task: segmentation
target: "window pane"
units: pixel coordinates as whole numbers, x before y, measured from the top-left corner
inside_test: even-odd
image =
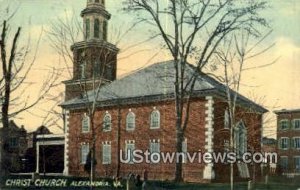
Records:
[[[111,129],[111,115],[110,114],[106,114],[103,119],[103,130],[106,131],[110,131]]]
[[[82,121],[82,132],[89,132],[89,117],[85,116]]]
[[[294,129],[300,129],[300,120],[299,119],[295,119],[297,120],[294,120]]]
[[[89,151],[89,145],[82,145],[81,148],[81,163],[84,164],[86,163],[86,161]]]
[[[131,143],[127,143],[129,144],[126,144],[126,158],[128,158],[129,156],[130,163],[133,163],[133,152],[135,148],[135,144]],[[128,152],[129,150],[129,154],[128,156]]]
[[[126,128],[130,130],[134,129],[135,127],[135,115],[131,112],[129,112],[126,119]]]
[[[89,39],[90,35],[90,20],[88,19],[86,19],[86,39]]]
[[[151,121],[150,127],[153,128],[159,128],[160,126],[160,113],[157,111],[153,111],[151,114],[151,119],[150,123]]]
[[[95,19],[94,28],[94,36],[95,38],[99,38],[99,19]]]
[[[281,130],[288,129],[288,121],[287,120],[284,120],[280,121],[280,128],[283,129]]]
[[[111,162],[111,145],[109,144],[103,144],[103,153],[102,157],[103,161],[102,160],[103,164],[110,164]]]

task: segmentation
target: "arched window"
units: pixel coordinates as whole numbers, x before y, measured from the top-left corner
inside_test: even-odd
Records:
[[[134,130],[135,126],[135,114],[131,111],[129,111],[128,115],[127,113],[126,122],[126,129],[129,130]]]
[[[237,125],[234,131],[234,142],[235,152],[236,152],[238,156],[240,156],[246,152],[247,152],[247,130],[245,126],[243,121],[240,121]]]
[[[87,18],[86,21],[86,39],[89,39],[90,37],[90,19]]]
[[[230,117],[229,119],[229,113],[227,108],[224,113],[224,128],[228,129],[229,127],[229,121]]]
[[[90,130],[90,118],[85,114],[82,119],[82,132],[85,133],[89,132]]]
[[[103,25],[103,39],[106,40],[107,40],[107,25],[108,25],[106,20],[104,20]]]
[[[85,61],[84,63],[81,63],[80,66],[80,77],[81,79],[85,79],[86,67]]]
[[[155,111],[152,111],[150,118],[150,128],[159,128],[160,126],[160,112],[157,110],[153,110]]]
[[[111,127],[112,123],[111,120],[111,116],[108,112],[104,115],[103,120],[103,131],[111,131]]]
[[[99,25],[100,23],[98,18],[96,18],[94,22],[94,36],[95,38],[99,38]]]

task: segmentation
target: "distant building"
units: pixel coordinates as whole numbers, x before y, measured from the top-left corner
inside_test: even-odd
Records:
[[[262,140],[262,152],[265,153],[276,153],[277,149],[277,143],[276,139],[272,138],[263,137]],[[265,160],[266,164],[264,165],[266,169],[264,170],[265,174],[269,174],[271,175],[276,173],[276,165],[275,160],[271,160],[267,158],[267,160]]]
[[[277,150],[279,158],[279,169],[282,174],[296,173],[300,174],[300,109],[294,109],[288,110],[284,109],[282,110],[274,111],[277,116],[277,136],[278,146]]]
[[[59,174],[63,174],[64,168],[64,153],[65,135],[63,134],[41,134],[36,136],[36,153],[35,158],[36,162],[35,166],[35,173],[46,174],[54,174],[52,173]]]
[[[23,167],[22,159],[24,158],[26,151],[27,147],[26,138],[27,131],[25,130],[23,124],[21,127],[17,126],[15,122],[11,120],[9,123],[9,127],[7,128],[0,128],[0,132],[1,138],[3,133],[5,133],[4,137],[6,138],[1,140],[1,145],[3,146],[4,150],[3,154],[1,156],[3,159],[0,160],[4,162],[3,166],[8,170],[5,171],[12,172],[17,172],[22,171]]]
[[[26,154],[24,159],[25,165],[24,173],[25,172],[35,172],[36,170],[36,150],[37,136],[40,135],[52,134],[48,128],[44,126],[40,126],[40,127],[35,130],[35,131],[28,133],[26,138],[27,140],[27,149]]]

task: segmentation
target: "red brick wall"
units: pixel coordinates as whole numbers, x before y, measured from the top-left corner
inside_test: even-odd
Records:
[[[300,112],[290,112],[288,113],[281,113],[277,115],[277,145],[278,161],[280,165],[280,155],[281,156],[288,156],[288,171],[286,172],[294,172],[295,167],[294,162],[294,156],[300,156],[300,151],[294,148],[289,147],[287,150],[283,150],[279,148],[278,143],[280,143],[279,139],[282,137],[288,137],[290,141],[293,137],[300,137],[300,130],[298,130],[292,129],[292,120],[295,119],[300,119]],[[280,120],[282,120],[283,119],[288,119],[289,123],[289,129],[285,130],[280,130]],[[280,166],[278,168],[280,173],[285,171],[280,169]]]
[[[257,113],[249,112],[248,108],[237,107],[236,114],[236,122],[238,122],[242,119],[244,123],[247,130],[247,140],[248,150],[250,153],[253,146],[254,151],[259,152],[261,151],[261,144],[260,146],[261,138],[261,130],[262,118],[261,114]],[[226,102],[219,100],[215,100],[214,111],[214,116],[215,120],[214,125],[214,148],[215,152],[224,152],[224,140],[228,140],[230,143],[230,129],[224,129],[224,114],[227,107],[228,107]],[[221,182],[229,182],[230,178],[230,164],[217,163],[214,166],[216,178],[214,181]],[[242,181],[246,179],[240,179],[236,163],[234,166],[234,181]],[[260,173],[260,168],[259,164],[256,164],[256,180]],[[253,167],[248,164],[249,171],[250,173],[250,177],[252,177],[252,173]]]
[[[160,152],[171,152],[176,150],[175,144],[176,140],[175,127],[175,104],[172,102],[159,102],[151,104],[142,104],[131,106],[123,106],[121,109],[121,149],[125,149],[125,140],[135,140],[135,149],[145,150],[149,149],[149,140],[160,140]],[[114,107],[97,110],[95,117],[96,135],[96,155],[97,157],[96,176],[115,176],[117,169],[117,137],[118,115],[118,109]],[[191,153],[200,151],[204,154],[205,136],[205,104],[207,101],[203,98],[199,99],[193,100],[191,104],[190,118],[185,135],[187,139],[187,151]],[[70,139],[69,148],[69,169],[70,175],[89,175],[83,171],[83,165],[80,165],[80,143],[90,141],[90,134],[81,134],[81,121],[84,111],[70,111],[69,127],[70,125],[69,134]],[[174,179],[175,171],[175,163],[161,164],[150,164],[142,163],[140,164],[121,164],[120,171],[121,176],[125,176],[130,172],[142,175],[143,170],[146,169],[148,172],[149,179],[170,180]],[[207,182],[207,180],[203,180],[203,175],[204,163],[198,163],[198,158],[195,163],[189,163],[183,164],[183,176],[185,181],[196,182]],[[224,114],[225,105],[216,100],[214,105],[215,111],[215,126],[214,124],[215,134],[214,141],[216,147],[223,143],[221,134],[226,135],[226,131],[219,133],[223,128]],[[110,140],[112,147],[112,164],[108,165],[102,165],[102,142]],[[153,110],[154,105],[160,112],[161,121],[159,129],[150,129],[150,114]],[[126,131],[126,116],[129,109],[136,114],[136,126],[134,131]],[[112,130],[108,132],[102,132],[102,120],[106,110],[112,115]],[[216,176],[219,181],[226,180],[229,176],[227,170],[224,170],[224,166],[215,165]],[[260,122],[257,126],[250,120],[255,119],[261,120],[256,116],[249,115],[245,119],[246,126],[256,131],[260,129]],[[260,140],[260,132],[255,134],[255,139]]]

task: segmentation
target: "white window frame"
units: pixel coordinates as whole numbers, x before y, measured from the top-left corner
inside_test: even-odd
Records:
[[[81,144],[80,151],[80,163],[82,164],[86,164],[87,159],[89,152],[89,144]]]
[[[182,163],[187,163],[187,152],[188,148],[187,139],[185,138],[183,142],[182,140],[182,152],[184,155],[182,161]]]
[[[134,113],[130,110],[129,111],[126,117],[126,129],[127,131],[131,131],[135,129],[135,118],[136,118]],[[131,126],[132,124],[132,128]]]
[[[160,128],[160,114],[159,109],[158,111],[155,107],[154,109],[151,113],[150,116],[150,129],[156,129]]]
[[[129,164],[134,164],[133,157],[133,152],[135,149],[135,141],[126,141],[125,147],[125,151],[126,159],[128,159],[128,155],[129,157]],[[129,149],[131,150],[129,155],[128,154],[128,149]]]
[[[295,171],[298,173],[300,173],[300,155],[296,156],[294,156],[294,163]],[[298,167],[297,164],[296,160],[299,159],[298,163]]]
[[[81,129],[82,133],[89,133],[90,131],[90,117],[85,113],[82,119],[81,125]],[[87,126],[86,124],[87,121]]]
[[[300,130],[300,120],[299,118],[294,119],[292,121],[293,129],[296,130]],[[298,128],[296,128],[296,122],[299,122],[298,124]]]
[[[240,156],[246,152],[247,152],[247,130],[243,121],[241,120],[236,126],[234,130],[234,144],[235,152],[236,152],[238,156]]]
[[[289,139],[288,137],[280,137],[280,142],[279,140],[280,146],[279,145],[280,149],[284,150],[288,150],[289,148],[289,142],[290,144]],[[283,140],[286,140],[286,147],[283,147]]]
[[[292,144],[293,142],[293,148],[296,149],[300,149],[300,137],[296,136],[298,137],[294,137],[292,138],[293,140]],[[298,143],[296,142],[296,139],[298,139]],[[298,144],[298,146],[296,145]]]
[[[227,108],[224,113],[224,127],[225,129],[229,129],[229,112]]]
[[[105,142],[107,143],[103,143],[102,146],[102,164],[106,165],[107,164],[111,164],[111,145],[109,141],[109,143]]]
[[[287,119],[281,119],[279,122],[279,129],[282,130],[288,130],[289,128],[289,120]],[[287,124],[286,128],[283,129],[282,124],[284,122],[286,122],[286,126]]]
[[[160,140],[150,140],[150,145],[149,149],[150,153],[160,153]]]
[[[288,170],[289,166],[289,163],[288,156],[280,156],[280,165],[283,170],[282,165],[282,158],[286,159],[286,164],[287,162],[286,166],[287,167],[283,169]]]
[[[103,131],[106,132],[113,130],[112,129],[112,121],[111,114],[110,114],[107,112],[106,112],[103,118]],[[109,118],[109,120],[107,120],[105,119]],[[105,126],[110,126],[108,128]]]

